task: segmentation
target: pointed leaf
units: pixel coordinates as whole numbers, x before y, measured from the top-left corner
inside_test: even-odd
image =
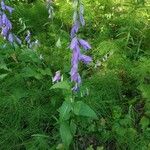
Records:
[[[62,105],[59,109],[60,115],[60,120],[68,120],[70,116],[70,112],[72,108],[71,103],[66,101],[64,101]]]
[[[97,115],[96,114],[88,105],[81,101],[77,101],[79,102],[74,103],[74,110],[73,110],[75,114],[79,116],[83,116],[90,117],[94,119],[98,119]]]
[[[73,136],[72,136],[69,124],[66,122],[61,122],[60,127],[60,132],[61,138],[64,144],[66,149],[68,149],[71,142],[73,138]]]
[[[66,81],[61,81],[63,82],[59,82],[53,85],[50,89],[63,89],[70,90],[71,88],[68,82]]]

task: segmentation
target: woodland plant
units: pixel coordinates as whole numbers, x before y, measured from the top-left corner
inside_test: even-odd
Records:
[[[130,149],[145,150],[150,149],[150,98],[149,45],[149,7],[150,5],[148,1],[137,1],[129,0],[125,1],[105,0],[97,0],[93,1],[85,0],[62,1],[42,0],[7,1],[1,0],[0,15],[0,28],[1,32],[0,41],[0,150],[53,150],[57,149],[64,150],[122,150]],[[87,41],[90,41],[90,45]]]

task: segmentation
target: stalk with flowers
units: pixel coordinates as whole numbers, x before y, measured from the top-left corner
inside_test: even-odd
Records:
[[[63,81],[59,82],[61,78],[60,70],[59,72],[58,70],[52,80],[55,84],[50,88],[52,89],[56,89],[58,88],[63,90],[64,94],[65,100],[59,109],[59,115],[60,133],[63,144],[65,148],[65,149],[69,149],[69,147],[72,141],[74,136],[77,132],[77,122],[75,118],[78,117],[82,116],[84,117],[88,117],[92,119],[97,119],[97,116],[95,112],[86,104],[82,101],[75,101],[75,95],[79,90],[81,83],[81,77],[78,71],[79,63],[82,62],[87,65],[88,64],[92,61],[92,57],[86,55],[81,51],[85,52],[91,49],[90,45],[86,40],[82,39],[78,36],[78,32],[80,28],[85,26],[85,21],[83,16],[84,14],[84,7],[81,1],[79,0],[74,0],[73,3],[74,11],[73,20],[73,24],[70,35],[71,39],[71,41],[70,48],[72,52],[71,67],[70,76],[71,74],[71,80],[74,84],[73,89],[68,81]]]
[[[71,41],[70,48],[72,51],[72,56],[71,65],[72,67],[70,72],[71,76],[71,82],[72,80],[75,84],[73,88],[72,87],[73,91],[78,91],[79,87],[81,83],[81,78],[79,72],[78,74],[78,69],[79,63],[80,61],[84,63],[85,64],[89,64],[92,60],[92,58],[91,57],[81,53],[81,49],[85,50],[83,51],[87,51],[92,48],[88,42],[84,40],[79,38],[78,36],[78,32],[80,28],[85,26],[85,21],[83,16],[84,14],[84,9],[83,5],[80,0],[74,0],[73,4],[74,8],[73,22],[73,26],[71,30]]]
[[[73,20],[73,24],[70,35],[71,39],[71,41],[70,48],[72,52],[71,66],[70,77],[71,75],[71,82],[63,80],[63,76],[61,76],[61,71],[57,71],[52,79],[53,87],[52,85],[51,90],[61,89],[63,93],[65,99],[59,109],[59,120],[58,120],[60,127],[60,135],[65,149],[69,149],[70,144],[72,143],[73,139],[77,132],[78,123],[76,118],[81,116],[86,117],[88,117],[92,119],[97,119],[97,116],[93,110],[86,104],[82,101],[76,101],[75,96],[76,98],[76,94],[79,90],[81,83],[81,78],[79,72],[79,63],[82,62],[85,64],[89,64],[92,60],[92,58],[91,57],[84,54],[87,51],[91,49],[90,45],[86,40],[82,39],[78,36],[78,32],[80,28],[85,26],[85,21],[83,16],[84,14],[84,8],[82,3],[78,0],[74,0],[73,4],[74,10]],[[21,40],[14,34],[12,32],[12,25],[5,12],[6,11],[7,11],[11,14],[12,13],[14,9],[9,6],[7,6],[3,0],[1,2],[0,21],[1,35],[11,43],[11,44],[15,42],[16,43],[21,44]],[[38,44],[38,41],[32,42],[31,37],[31,33],[28,29],[25,39],[24,39],[28,48],[27,50],[23,49],[23,51],[28,52],[30,53],[29,48],[33,50],[33,46]],[[53,14],[52,1],[47,1],[48,3],[48,8],[49,18],[52,18]],[[28,74],[36,77],[36,79],[40,79],[40,76],[37,76],[37,72],[35,73],[29,70]],[[72,82],[73,82],[73,87],[72,87],[71,83]],[[44,75],[46,72],[42,71]],[[35,52],[36,51],[32,51],[30,52]]]
[[[8,11],[11,15],[13,11],[15,9],[11,7],[6,5],[4,1],[5,0],[2,0],[0,4],[1,5],[0,16],[0,22],[1,34],[5,40],[6,38],[10,43],[14,43],[15,42],[20,45],[22,43],[20,39],[13,33],[11,32],[12,28],[12,24],[10,20],[8,18],[5,12]]]

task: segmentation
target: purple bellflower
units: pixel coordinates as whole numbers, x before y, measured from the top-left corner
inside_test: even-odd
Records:
[[[0,15],[0,22],[1,34],[4,38],[5,39],[6,39],[11,43],[15,42],[19,44],[21,44],[21,40],[15,35],[12,33],[11,34],[12,26],[12,25],[10,21],[7,17],[5,13],[5,11],[8,11],[11,15],[12,13],[14,9],[15,8],[13,8],[9,6],[5,5],[4,0],[2,0],[0,4],[1,8]]]
[[[3,25],[1,27],[2,31],[1,29],[1,34],[5,39],[7,37],[9,32],[12,28],[12,24],[11,23],[8,19],[6,15],[6,14],[3,13],[1,17],[0,23],[1,22],[0,24]]]
[[[15,34],[11,33],[9,33],[8,37],[8,41],[11,43],[15,42],[19,44],[20,46],[22,42]]]
[[[79,42],[81,46],[82,46],[84,50],[88,50],[92,48],[91,47],[90,44],[86,41],[82,39],[80,39]]]
[[[56,75],[52,78],[52,81],[53,83],[58,82],[61,80],[61,76],[60,71],[58,71],[54,74]]]
[[[28,46],[28,48],[31,48],[29,49],[33,48],[34,50],[40,45],[38,40],[32,41],[31,40],[31,33],[28,29],[27,34],[25,38],[25,40]]]
[[[13,12],[14,8],[11,7],[6,5],[5,4],[3,0],[1,2],[1,8],[2,10],[6,10],[11,14]]]
[[[84,12],[84,10],[83,6],[79,1],[75,0],[74,0],[74,4],[76,8],[74,14],[73,19],[74,21],[73,26],[71,30],[71,41],[70,48],[72,51],[71,69],[70,73],[71,77],[71,81],[75,83],[74,87],[71,89],[75,92],[77,92],[79,89],[81,82],[81,78],[79,73],[78,72],[78,66],[80,61],[84,63],[85,64],[89,64],[92,60],[93,59],[89,56],[85,56],[87,55],[82,54],[80,50],[81,48],[85,50],[85,51],[91,49],[91,48],[90,44],[86,41],[82,39],[79,39],[77,36],[78,31],[80,27],[85,25],[85,21],[83,16]],[[78,10],[80,11],[77,11]]]
[[[14,41],[14,38],[12,33],[9,33],[8,37],[8,41],[11,43],[15,42]]]
[[[77,21],[78,22],[75,22],[71,30],[71,38],[74,38],[76,35],[79,29],[80,25],[81,24]]]

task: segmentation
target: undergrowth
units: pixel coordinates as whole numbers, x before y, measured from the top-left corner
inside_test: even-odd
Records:
[[[150,25],[150,2],[143,0],[128,0],[124,1],[106,0],[97,0],[93,1],[87,0],[83,0],[85,8],[85,18],[87,21],[86,27],[79,32],[80,37],[88,38],[92,46],[92,50],[88,53],[93,57],[93,62],[88,66],[81,65],[80,70],[83,81],[80,91],[74,96],[77,101],[85,102],[97,115],[98,119],[93,119],[86,117],[75,115],[71,112],[69,115],[71,128],[74,135],[69,150],[146,150],[150,149],[150,58]],[[47,10],[44,1],[13,1],[7,2],[16,9],[10,18],[14,26],[13,32],[23,40],[23,46],[18,46],[15,44],[11,45],[0,36],[0,150],[56,150],[54,149],[66,150],[65,145],[62,141],[59,130],[61,107],[66,98],[70,94],[67,90],[51,89],[54,85],[52,82],[52,77],[57,70],[61,70],[65,81],[70,81],[70,66],[71,52],[69,49],[71,24],[73,9],[72,11],[71,1],[54,1],[54,10],[55,14],[52,20],[48,18]],[[25,44],[24,38],[28,30],[31,30],[32,40],[39,40],[39,46],[33,49],[28,48]],[[82,112],[85,116],[87,112]]]

